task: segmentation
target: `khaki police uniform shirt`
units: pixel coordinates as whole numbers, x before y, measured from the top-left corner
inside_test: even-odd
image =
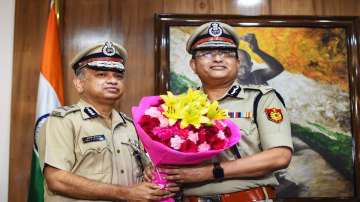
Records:
[[[134,155],[136,152],[143,152],[141,151],[135,129],[131,120],[120,114],[114,109],[111,114],[112,120],[108,122],[96,112],[95,108],[84,101],[80,100],[78,104],[59,108],[53,111],[49,118],[41,129],[39,147],[39,153],[42,170],[45,164],[81,176],[104,183],[124,185],[133,185],[139,183],[142,179],[142,173],[139,162]],[[58,195],[49,191],[45,184],[45,201],[50,202],[87,201],[72,199]]]
[[[241,139],[236,145],[240,153],[241,157],[252,155],[271,148],[283,146],[293,150],[289,118],[285,108],[271,87],[255,85],[247,86],[242,86],[235,83],[226,95],[222,99],[218,100],[221,107],[229,111],[229,115],[233,115],[230,119],[239,126],[242,133]],[[237,192],[255,187],[270,185],[275,186],[279,184],[273,174],[269,174],[261,177],[243,178],[238,178],[226,179],[220,182],[215,182],[192,185],[185,187],[184,192],[185,195],[203,196],[216,194]],[[272,108],[280,109],[283,116],[282,122],[277,123],[267,116],[266,109]],[[217,157],[220,161],[225,161],[238,159],[230,150],[226,150]],[[253,119],[254,98],[261,92],[263,94],[258,104],[257,111],[257,126]]]

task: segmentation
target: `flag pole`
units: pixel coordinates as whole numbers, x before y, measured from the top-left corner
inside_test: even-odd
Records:
[[[58,25],[60,24],[60,18],[61,4],[60,0],[54,0],[54,4],[55,8],[56,17]]]

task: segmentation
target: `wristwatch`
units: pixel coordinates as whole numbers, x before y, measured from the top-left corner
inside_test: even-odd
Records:
[[[224,179],[224,171],[219,162],[215,162],[214,164],[213,162],[213,177],[217,180],[222,181],[220,180]]]

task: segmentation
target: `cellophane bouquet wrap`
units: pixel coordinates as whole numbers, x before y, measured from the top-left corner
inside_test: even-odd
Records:
[[[189,89],[186,94],[174,95],[170,92],[166,95],[143,97],[138,106],[132,108],[132,113],[136,129],[141,140],[155,167],[161,165],[188,165],[197,164],[209,159],[237,143],[240,139],[240,130],[237,125],[230,121],[227,116],[227,111],[220,108],[217,101],[210,102],[207,97],[202,91]],[[166,184],[166,182],[158,172],[155,176],[155,182],[159,184]],[[172,201],[172,199],[164,200],[165,201]]]

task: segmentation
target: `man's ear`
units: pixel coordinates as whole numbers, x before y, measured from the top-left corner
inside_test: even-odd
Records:
[[[195,74],[197,73],[196,70],[195,59],[191,59],[189,62],[189,64],[191,68]]]
[[[237,62],[237,68],[238,66],[237,70],[239,71],[241,65],[241,61],[240,57],[238,57]]]
[[[76,76],[75,75],[73,79],[73,83],[75,87],[75,88],[80,95],[84,90],[84,83],[83,79],[81,79]]]

